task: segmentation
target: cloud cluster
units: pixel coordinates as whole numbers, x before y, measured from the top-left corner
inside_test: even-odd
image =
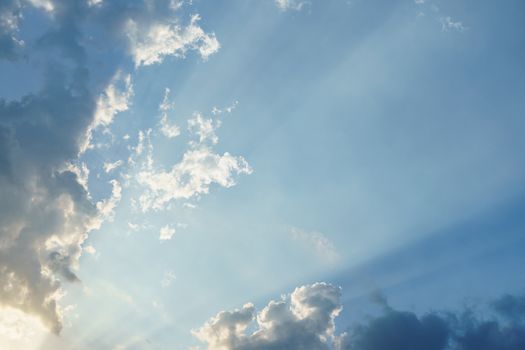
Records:
[[[138,200],[141,211],[157,210],[164,209],[171,201],[179,199],[189,199],[209,192],[211,184],[217,184],[223,187],[231,187],[235,185],[237,175],[252,173],[252,169],[244,158],[240,156],[234,156],[227,152],[220,154],[214,151],[213,146],[219,142],[215,130],[221,125],[220,121],[205,117],[201,114],[196,112],[188,121],[188,130],[194,139],[189,142],[188,148],[184,153],[180,161],[167,170],[155,166],[152,155],[153,149],[149,139],[151,131],[139,134],[139,143],[136,149],[136,154],[141,155],[147,146],[146,162],[142,169],[137,173],[136,178],[143,191]],[[175,135],[169,133],[165,122],[166,114],[162,113],[160,128],[161,133],[169,137]],[[167,99],[168,90],[159,109],[164,112],[172,108]],[[171,128],[175,128],[172,124]]]
[[[358,325],[350,332],[345,333],[337,339],[336,349],[341,350],[425,349],[434,350],[514,350],[523,349],[525,345],[525,296],[518,296],[506,295],[491,303],[490,307],[491,313],[483,317],[468,309],[457,313],[450,312],[444,313],[432,312],[422,316],[409,312],[397,311],[386,305],[384,314],[379,317],[372,319],[367,325]]]
[[[253,304],[249,303],[234,311],[222,311],[203,325],[200,329],[193,331],[194,336],[206,344],[208,350],[287,349],[379,350],[405,350],[409,349],[444,350],[517,350],[525,348],[525,296],[506,295],[489,304],[489,312],[482,316],[469,309],[458,312],[432,312],[422,315],[418,315],[412,312],[396,310],[389,306],[385,298],[381,296],[374,301],[383,306],[383,313],[375,317],[370,317],[368,322],[356,324],[340,334],[335,334],[336,318],[342,310],[340,298],[341,289],[326,283],[317,283],[296,288],[294,292],[278,301],[271,301],[261,312],[257,313]]]
[[[0,306],[14,308],[39,317],[46,326],[58,333],[62,326],[62,311],[58,302],[62,294],[61,283],[79,281],[77,270],[82,248],[89,232],[99,228],[103,221],[112,218],[114,209],[121,197],[121,185],[116,179],[111,181],[111,193],[104,199],[97,202],[92,199],[88,189],[89,169],[77,159],[80,154],[86,151],[93,133],[99,126],[108,127],[116,114],[127,109],[133,95],[131,76],[119,70],[130,63],[145,65],[161,62],[163,58],[170,55],[181,56],[189,50],[196,50],[205,58],[217,50],[219,45],[214,35],[206,34],[198,25],[198,16],[192,17],[188,25],[174,24],[179,22],[177,1],[149,1],[21,0],[9,0],[0,2],[0,58],[14,65],[24,56],[24,64],[31,64],[42,71],[41,88],[16,100],[0,100],[0,228]],[[29,8],[44,14],[36,38],[18,38],[25,19],[24,11]],[[115,163],[105,167],[108,172],[121,164]],[[112,53],[112,61],[105,55],[109,47]]]
[[[246,304],[241,309],[230,312],[224,311],[219,313],[198,330],[192,332],[200,340],[208,344],[208,350],[231,349],[328,349],[335,330],[334,320],[341,310],[340,299],[341,289],[325,283],[317,283],[296,288],[290,295],[284,296],[278,301],[272,301],[261,311],[257,314],[253,304]]]

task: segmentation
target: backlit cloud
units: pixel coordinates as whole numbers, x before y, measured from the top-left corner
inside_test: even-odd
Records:
[[[78,157],[87,151],[96,130],[108,128],[113,122],[115,115],[129,109],[133,95],[132,72],[125,73],[126,66],[155,64],[170,55],[182,57],[187,50],[197,50],[204,59],[218,50],[219,44],[215,36],[204,32],[198,25],[198,14],[191,17],[188,25],[182,25],[177,6],[161,1],[114,2],[54,0],[14,0],[0,3],[0,60],[17,61],[23,52],[24,60],[40,72],[34,78],[39,85],[33,92],[15,100],[0,99],[0,278],[0,304],[35,315],[50,329],[60,333],[64,311],[59,302],[63,293],[62,282],[78,282],[79,259],[83,251],[96,251],[89,245],[83,248],[89,232],[100,228],[103,222],[112,219],[122,196],[122,187],[118,179],[109,179],[110,187],[94,201],[89,191],[90,170]],[[33,16],[35,11],[42,11],[38,29],[30,39],[21,36],[24,15]],[[107,172],[113,171],[122,164],[118,161],[104,165]],[[108,60],[104,53],[110,50],[116,60]]]

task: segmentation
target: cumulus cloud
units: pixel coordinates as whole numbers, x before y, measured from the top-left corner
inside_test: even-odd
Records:
[[[328,349],[333,339],[335,328],[334,320],[342,309],[340,303],[341,289],[326,283],[317,283],[296,288],[290,295],[283,296],[280,300],[271,302],[257,314],[254,305],[250,303],[246,304],[240,309],[231,312],[225,311],[219,313],[200,328],[193,331],[194,336],[207,344],[207,348],[211,350],[228,349]]]
[[[489,304],[489,309],[481,315],[469,309],[453,312],[431,312],[421,315],[408,311],[402,311],[392,308],[383,295],[377,294],[373,300],[383,308],[383,313],[378,316],[368,317],[366,322],[354,324],[343,332],[336,332],[336,318],[342,310],[341,301],[341,289],[326,283],[316,283],[296,288],[291,294],[282,296],[279,301],[271,301],[258,313],[252,303],[247,303],[240,309],[219,312],[216,316],[211,318],[200,328],[191,332],[195,337],[206,344],[207,350],[290,349],[378,350],[398,350],[415,349],[438,350],[514,350],[523,349],[525,345],[525,296],[506,295]]]

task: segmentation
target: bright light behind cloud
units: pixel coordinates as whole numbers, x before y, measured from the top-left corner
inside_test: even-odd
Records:
[[[0,350],[174,349],[246,350],[251,349],[387,350],[413,348],[429,350],[478,350],[480,343],[495,349],[522,349],[525,342],[525,301],[522,276],[525,218],[524,110],[525,54],[519,33],[525,33],[525,4],[519,0],[480,3],[461,0],[325,1],[321,0],[209,1],[173,0],[4,0],[0,2],[0,304]],[[475,301],[468,311],[461,307],[466,299]]]
[[[37,318],[14,308],[6,307],[0,308],[0,347],[4,349],[37,350],[40,346],[41,342],[47,335],[47,330]]]

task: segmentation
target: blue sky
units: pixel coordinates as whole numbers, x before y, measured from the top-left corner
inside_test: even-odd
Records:
[[[0,279],[5,287],[0,293],[0,347],[27,349],[303,349],[367,350],[420,348],[443,349],[519,349],[525,342],[525,298],[523,294],[525,179],[525,97],[525,5],[521,1],[421,0],[345,0],[111,1],[10,0],[0,6]]]

